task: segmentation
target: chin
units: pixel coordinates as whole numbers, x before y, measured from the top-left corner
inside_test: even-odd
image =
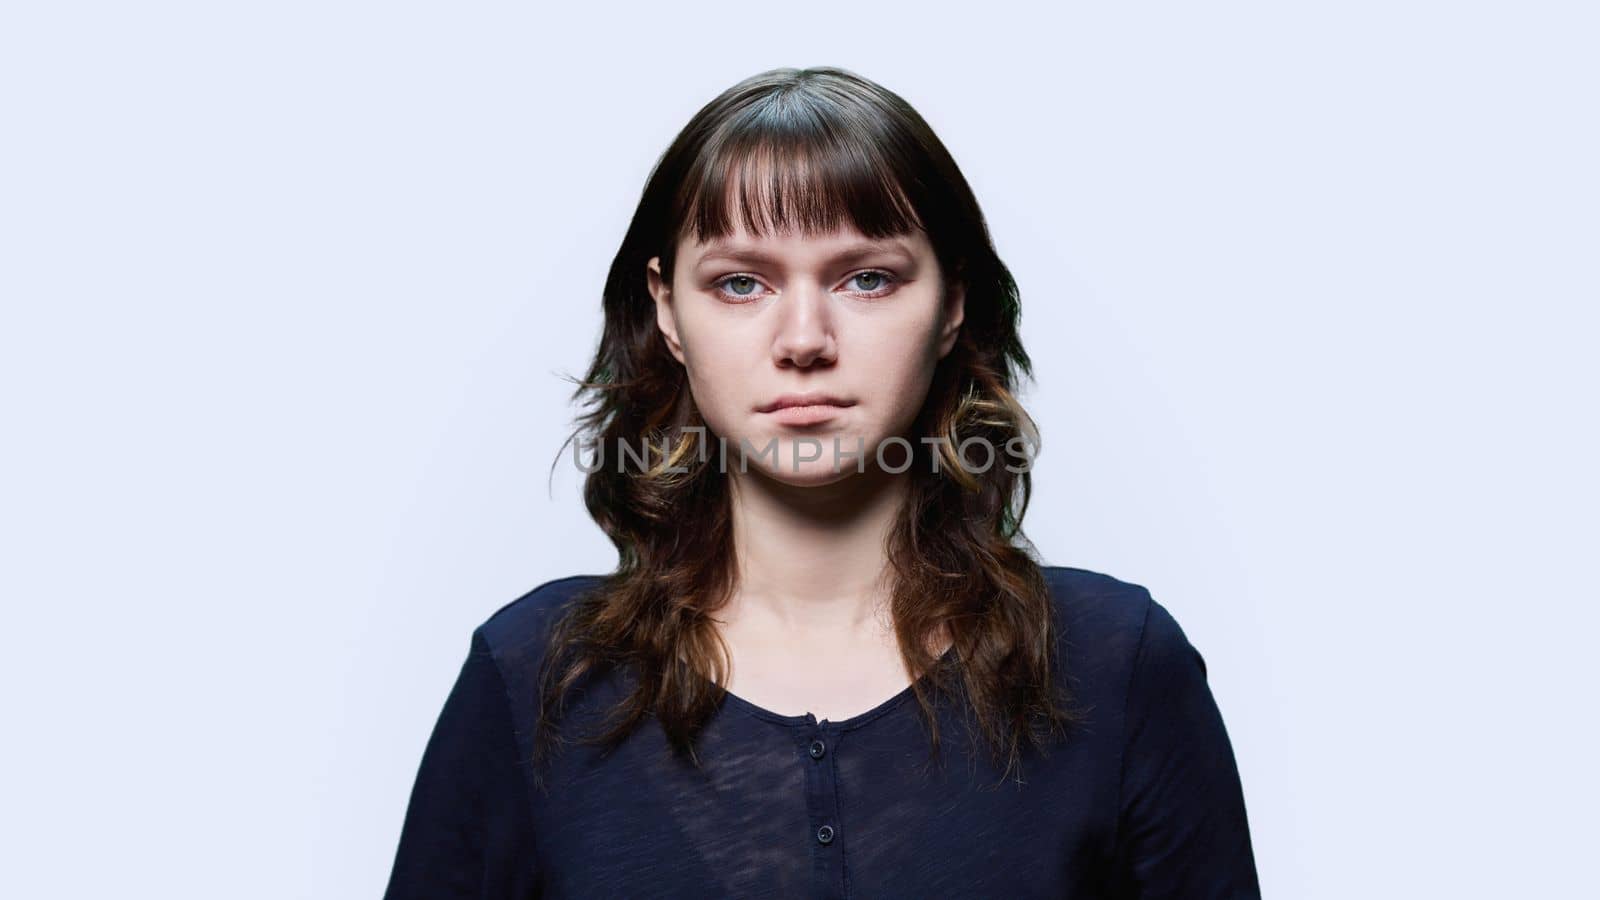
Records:
[[[844,481],[860,474],[854,465],[845,465],[836,473],[828,462],[818,461],[799,464],[798,469],[788,465],[776,467],[765,465],[751,465],[749,471],[753,473],[759,471],[765,478],[793,487],[820,487]]]
[[[782,435],[764,434],[747,438],[754,448],[768,447],[775,438],[777,452],[764,455],[753,451],[744,459],[745,473],[759,473],[767,479],[793,486],[821,486],[836,483],[873,470],[874,462],[869,448],[864,464],[852,455],[859,439],[856,435],[820,432]],[[737,439],[729,439],[724,471],[731,475],[741,474]],[[833,446],[836,437],[840,445],[840,455],[836,458]],[[872,448],[871,442],[865,442],[865,447]]]

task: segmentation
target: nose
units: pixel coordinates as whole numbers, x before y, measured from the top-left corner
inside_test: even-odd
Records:
[[[779,320],[773,346],[774,360],[777,364],[804,367],[834,361],[838,352],[827,291],[811,286],[804,286],[784,293],[777,304]]]

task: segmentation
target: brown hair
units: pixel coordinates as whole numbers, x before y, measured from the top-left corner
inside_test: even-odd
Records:
[[[1032,373],[1017,331],[1020,308],[1016,285],[992,246],[979,205],[954,160],[920,115],[898,95],[847,70],[826,67],[770,70],[738,83],[703,107],[678,135],[652,171],[604,286],[604,331],[590,369],[573,397],[589,406],[573,435],[601,448],[624,445],[649,448],[636,472],[602,464],[585,477],[585,506],[619,551],[618,568],[569,604],[554,623],[543,663],[535,767],[553,741],[568,692],[584,678],[621,667],[636,676],[635,688],[611,712],[608,731],[587,740],[613,744],[653,713],[675,750],[694,760],[695,735],[720,704],[731,660],[710,618],[733,590],[728,481],[701,453],[705,432],[681,367],[659,334],[645,264],[657,255],[667,284],[681,235],[706,240],[729,235],[740,211],[747,231],[830,232],[847,222],[871,239],[924,230],[947,280],[965,289],[965,317],[956,345],[939,363],[915,430],[944,442],[916,442],[907,500],[888,540],[894,628],[909,672],[929,674],[913,686],[937,756],[939,740],[930,693],[962,689],[986,743],[1010,774],[1026,742],[1036,746],[1081,716],[1052,672],[1058,637],[1048,586],[1020,526],[1031,491],[1030,472],[993,464],[980,475],[961,465],[954,454],[961,442],[981,437],[997,448],[1019,437],[1038,447],[1037,429],[1013,395],[1015,379]],[[953,637],[948,667],[928,647],[941,631]]]

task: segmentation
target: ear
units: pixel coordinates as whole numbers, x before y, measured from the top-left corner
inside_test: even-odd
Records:
[[[943,306],[943,322],[940,333],[939,358],[944,358],[953,348],[958,336],[960,327],[964,320],[965,296],[965,281],[954,280],[948,289]]]
[[[647,284],[655,303],[657,324],[671,353],[680,363],[684,363],[685,359],[678,336],[677,327],[671,303],[671,287],[665,281],[662,275],[659,257],[652,257],[647,264]]]

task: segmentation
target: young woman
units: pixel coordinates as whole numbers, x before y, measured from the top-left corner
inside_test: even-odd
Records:
[[[845,70],[767,71],[730,88],[690,120],[653,171],[604,287],[604,334],[580,395],[592,406],[580,420],[587,509],[620,551],[614,573],[557,578],[503,607],[473,632],[470,651],[422,758],[387,891],[388,898],[658,897],[926,897],[1239,898],[1259,895],[1239,776],[1200,654],[1143,587],[1084,569],[1042,565],[1021,530],[1037,433],[1012,391],[1031,364],[1019,340],[1017,287],[990,242],[980,208],[956,164],[922,118],[896,94]]]

